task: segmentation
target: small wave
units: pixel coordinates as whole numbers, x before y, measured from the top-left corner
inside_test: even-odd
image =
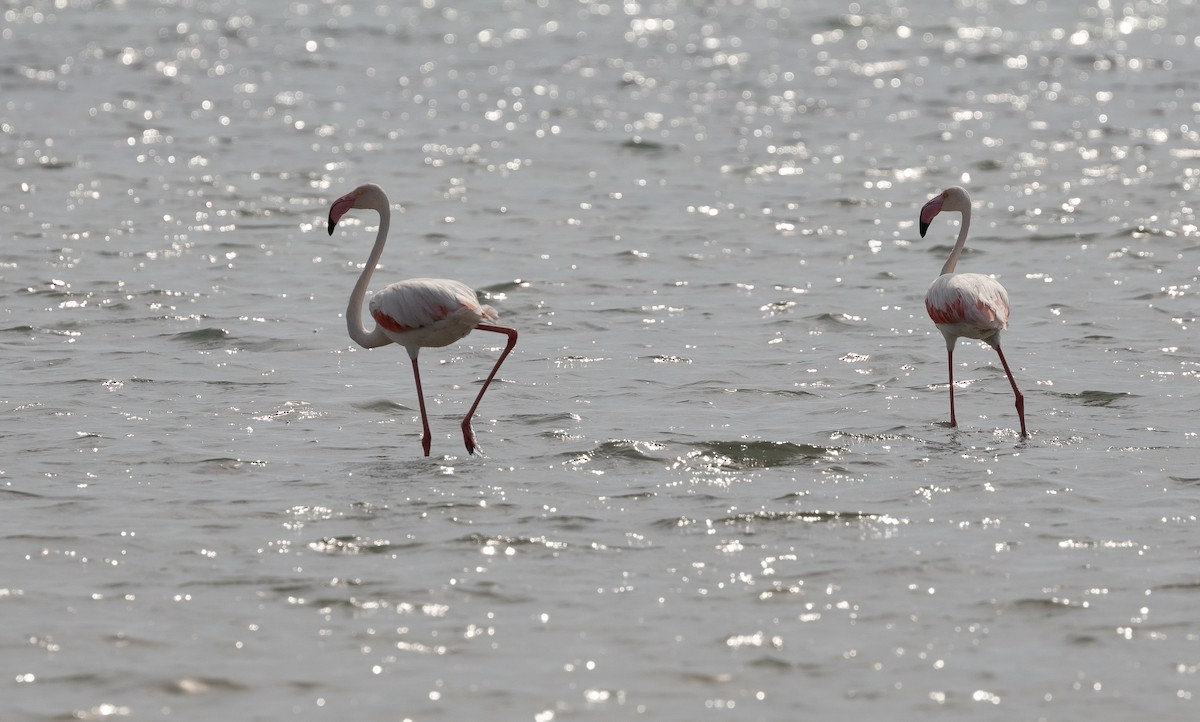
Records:
[[[245,466],[266,466],[266,461],[247,460],[234,458],[220,457],[215,458],[203,459],[189,462],[179,462],[190,464],[194,470],[201,471],[207,471],[207,473],[220,472],[234,472],[242,470]]]
[[[701,524],[705,526],[720,526],[749,525],[763,523],[794,523],[856,525],[865,523],[895,525],[907,524],[909,520],[884,514],[860,511],[810,510],[796,510],[780,511],[761,510],[708,519],[695,519],[687,517],[664,519],[656,522],[656,526],[672,528],[683,528]]]
[[[504,295],[510,290],[529,288],[532,284],[521,279],[514,279],[510,281],[501,282],[480,287],[476,289],[480,295],[489,300],[495,297]]]
[[[693,454],[711,460],[710,464],[727,468],[767,468],[823,459],[840,453],[840,448],[790,442],[756,440],[754,441],[711,441],[694,444],[695,450]]]
[[[1060,242],[1064,241],[1075,242],[1090,242],[1101,236],[1097,233],[1084,233],[1073,232],[1069,233],[1043,234],[1033,234],[1024,237],[1024,240],[1041,243],[1048,242]]]
[[[524,536],[488,535],[475,533],[468,535],[459,540],[472,545],[494,549],[500,547],[541,547],[554,551],[565,549],[569,545],[565,542],[551,540],[543,536],[530,537]]]
[[[641,360],[646,360],[655,363],[681,363],[688,364],[693,363],[692,359],[673,355],[663,355],[654,355],[641,357]]]
[[[193,345],[199,348],[218,348],[226,346],[231,337],[226,330],[218,328],[201,328],[169,335],[172,340]]]
[[[854,328],[862,326],[867,320],[863,317],[851,314],[827,312],[814,315],[807,317],[811,320],[817,321],[828,326],[833,326],[841,328]]]
[[[653,454],[666,449],[665,445],[655,442],[639,441],[627,439],[617,439],[603,442],[595,449],[585,454],[589,459],[621,459],[635,461],[665,463],[669,461],[668,457]],[[568,456],[575,457],[579,455],[573,453]]]
[[[722,390],[728,393],[737,393],[764,396],[797,397],[816,397],[819,395],[808,391],[793,389],[766,389],[734,387],[721,387]]]
[[[228,678],[200,677],[192,677],[187,676],[161,683],[161,690],[167,693],[177,695],[194,695],[212,692],[236,692],[248,689],[245,685]]]
[[[1086,390],[1078,393],[1066,393],[1058,394],[1061,398],[1078,400],[1082,405],[1097,407],[1108,407],[1113,405],[1120,401],[1132,398],[1134,395],[1127,392],[1111,392],[1096,390]]]
[[[309,542],[307,546],[310,550],[326,554],[337,555],[366,554],[381,554],[393,551],[397,547],[387,540],[374,539],[367,539],[354,535],[349,536],[325,537]]]
[[[388,414],[403,411],[413,411],[414,409],[394,401],[386,399],[379,400],[354,404],[354,408],[363,411],[367,411]]]
[[[1088,608],[1085,603],[1059,598],[1022,598],[1002,605],[1005,609],[1014,610],[1026,610],[1040,613],[1074,611]]]
[[[647,140],[639,136],[636,136],[621,143],[619,147],[622,150],[645,153],[660,154],[668,150],[668,146],[662,143]]]

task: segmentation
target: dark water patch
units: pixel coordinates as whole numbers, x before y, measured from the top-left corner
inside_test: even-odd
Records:
[[[787,671],[793,669],[794,665],[787,661],[774,656],[761,656],[753,660],[751,660],[747,663],[751,668],[764,669],[770,671]]]
[[[655,442],[638,441],[629,439],[615,439],[600,443],[596,448],[583,455],[590,459],[622,460],[629,461],[666,463],[670,460],[665,456],[654,454],[666,449],[665,445]],[[576,459],[578,454],[573,453],[568,455]]]
[[[639,136],[635,136],[620,143],[618,147],[623,151],[653,155],[660,155],[665,153],[672,148],[664,144],[659,142],[647,140]]]
[[[899,519],[883,514],[857,511],[851,512],[810,510],[778,511],[761,510],[752,512],[741,513],[712,520],[714,524],[731,525],[743,524],[791,522],[801,522],[823,524],[855,524],[870,522],[903,523]]]
[[[768,316],[774,316],[789,313],[800,304],[796,300],[786,299],[767,303],[759,308],[760,311]]]
[[[953,244],[936,244],[931,246],[927,249],[927,253],[940,257],[947,257],[953,250]],[[975,255],[986,255],[984,252],[968,244],[963,250],[960,255],[960,260]],[[971,239],[973,243],[986,242],[982,239]]]
[[[733,387],[735,388],[723,388],[723,390],[729,393],[735,393],[748,394],[760,396],[803,397],[818,397],[819,395],[808,391],[792,389],[766,389]]]
[[[160,459],[152,463],[178,464],[189,467],[190,471],[201,473],[219,473],[226,474],[239,472],[252,467],[261,467],[266,466],[267,462],[261,461],[222,457],[215,457],[201,460]]]
[[[530,537],[524,536],[488,535],[475,533],[461,537],[458,541],[477,547],[539,547],[554,551],[565,549],[569,545],[565,542],[551,540],[543,536]]]
[[[815,461],[828,458],[842,452],[841,448],[789,442],[755,440],[757,441],[716,441],[702,442],[690,445],[703,457],[713,458],[719,466],[736,469],[749,468],[768,468]]]
[[[1152,588],[1155,592],[1166,591],[1178,591],[1192,593],[1200,591],[1200,578],[1191,581],[1170,583],[1158,585]]]
[[[526,521],[544,526],[549,525],[558,530],[578,532],[593,527],[602,521],[598,518],[580,515],[557,515],[550,517],[527,518]]]
[[[856,315],[845,313],[829,312],[809,316],[806,318],[817,322],[827,328],[841,329],[844,328],[858,328],[865,325],[866,319]]]
[[[796,523],[853,526],[880,523],[890,525],[908,524],[908,520],[877,513],[853,511],[790,510],[780,511],[761,510],[708,519],[701,519],[686,517],[677,517],[658,520],[654,523],[656,527],[672,529],[701,526],[706,528],[718,526],[742,526],[748,530],[756,525],[771,524],[792,524]]]
[[[1110,392],[1098,390],[1086,390],[1078,393],[1062,393],[1054,394],[1061,398],[1069,400],[1074,400],[1085,406],[1098,407],[1110,407],[1121,401],[1135,398],[1135,395],[1127,392]]]
[[[1138,225],[1125,227],[1116,233],[1117,236],[1123,236],[1136,239],[1146,239],[1150,237],[1168,237],[1173,238],[1178,235],[1178,231],[1173,229],[1154,227],[1149,227],[1139,223]]]
[[[527,423],[549,423],[576,422],[580,421],[580,417],[576,414],[569,412],[548,412],[550,413],[517,414],[507,417],[517,421]]]
[[[537,436],[542,439],[564,442],[571,441],[579,441],[586,438],[585,434],[572,433],[564,429],[555,429],[548,431],[540,432]],[[576,454],[571,454],[572,458],[576,458]]]
[[[413,501],[411,505],[415,507],[422,507],[442,511],[469,510],[479,510],[484,509],[478,501],[418,501]]]
[[[391,400],[382,399],[373,401],[353,404],[354,408],[360,411],[367,411],[388,414],[401,411],[408,412],[414,411],[414,409]]]
[[[792,502],[799,503],[804,500],[809,496],[808,492],[790,492],[777,497],[773,500],[780,502]]]
[[[67,161],[52,157],[43,157],[39,159],[39,168],[46,170],[61,170],[74,167],[73,161]]]
[[[849,439],[866,442],[879,441],[891,442],[889,441],[913,441],[921,443],[921,440],[909,433],[904,432],[900,427],[895,429],[876,433],[861,433],[840,431],[835,431],[830,434],[830,440]]]
[[[651,499],[657,496],[657,493],[650,491],[634,492],[621,494],[605,495],[599,498],[603,500],[633,500],[637,501]]]
[[[264,353],[271,352],[293,352],[297,351],[323,353],[327,351],[327,346],[307,337],[299,338],[269,338],[255,341],[241,340],[236,346],[243,351]],[[398,358],[407,359],[406,355]]]
[[[1067,599],[1051,598],[1024,598],[1009,602],[998,604],[999,611],[1026,611],[1045,614],[1082,610],[1088,608],[1080,601],[1071,601]]]
[[[500,295],[512,290],[529,288],[531,283],[518,279],[514,279],[513,281],[501,282],[480,287],[476,289],[478,295],[485,300],[489,300],[494,296]]]
[[[1048,243],[1068,241],[1071,242],[1090,242],[1102,236],[1098,233],[1083,233],[1074,232],[1070,233],[1042,234],[1033,234],[1024,236],[1023,240],[1031,241],[1037,243]]]
[[[667,363],[671,364],[680,363],[688,364],[693,363],[692,359],[673,355],[653,355],[640,357],[639,360],[648,361],[655,363]]]
[[[208,349],[223,348],[229,345],[231,338],[230,334],[224,329],[212,327],[208,328],[196,329],[173,334],[163,335],[173,341],[186,344],[199,349]]]
[[[456,584],[454,588],[465,594],[478,599],[509,604],[519,604],[533,602],[535,597],[526,594],[511,592],[512,587],[495,582],[475,580],[477,581]]]
[[[1200,486],[1200,477],[1169,476],[1168,478],[1172,481],[1183,484]]]

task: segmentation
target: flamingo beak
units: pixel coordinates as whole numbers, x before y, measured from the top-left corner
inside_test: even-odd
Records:
[[[328,219],[328,232],[331,236],[337,223],[344,214],[353,207],[357,199],[356,193],[353,192],[335,200],[330,209]]]
[[[921,237],[924,237],[928,228],[934,217],[941,212],[944,200],[944,194],[939,194],[924,205],[921,210],[919,228]]]

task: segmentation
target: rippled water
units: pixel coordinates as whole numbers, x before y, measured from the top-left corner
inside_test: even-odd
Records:
[[[3,166],[0,331],[5,350],[0,415],[0,583],[3,719],[206,718],[783,720],[860,718],[1187,719],[1195,714],[1200,654],[1197,434],[1200,135],[1200,20],[1195,2],[629,2],[295,3],[264,8],[219,0],[56,2],[6,5],[0,33],[0,162]],[[522,336],[474,422],[485,456],[466,456],[457,425],[501,346],[489,333],[422,354],[435,455],[422,458],[412,377],[402,349],[353,349],[342,314],[375,232],[375,216],[357,210],[326,235],[329,202],[367,179],[383,184],[393,200],[392,237],[373,286],[412,276],[447,276],[472,284]],[[1031,438],[1019,439],[1010,389],[990,348],[961,341],[957,354],[959,428],[949,429],[943,340],[923,311],[923,294],[951,248],[957,226],[947,214],[920,239],[916,211],[934,192],[958,183],[976,198],[971,240],[958,270],[995,274],[1013,300],[1005,352],[1025,393]]]

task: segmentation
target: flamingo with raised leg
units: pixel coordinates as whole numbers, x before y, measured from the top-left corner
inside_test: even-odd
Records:
[[[379,214],[380,222],[376,240],[363,270],[352,292],[346,312],[347,327],[350,337],[361,346],[368,349],[395,343],[405,347],[411,360],[422,423],[422,446],[425,456],[430,455],[431,435],[418,365],[418,352],[423,347],[444,347],[461,339],[475,329],[507,335],[506,344],[461,424],[464,440],[468,453],[474,454],[478,448],[471,422],[484,395],[503,362],[515,346],[518,334],[515,329],[491,324],[500,318],[491,306],[480,304],[476,293],[463,283],[454,280],[421,278],[405,280],[388,285],[370,299],[369,310],[377,325],[370,331],[362,324],[362,306],[367,288],[385,246],[390,222],[390,207],[386,194],[378,185],[368,183],[335,200],[329,210],[328,231],[331,236],[338,221],[351,209],[376,210]]]
[[[970,223],[972,206],[970,197],[965,189],[955,186],[946,189],[925,204],[920,211],[920,234],[923,238],[933,218],[943,211],[956,211],[961,213],[960,231],[955,245],[939,276],[929,287],[925,300],[927,312],[945,338],[949,371],[950,427],[957,426],[954,401],[953,354],[958,337],[966,337],[983,341],[995,349],[1014,392],[1016,409],[1020,420],[1021,437],[1027,437],[1024,409],[1024,398],[1015,381],[1000,345],[1000,332],[1008,327],[1009,303],[1007,293],[1001,284],[989,276],[975,273],[954,273],[957,262],[964,248]]]

